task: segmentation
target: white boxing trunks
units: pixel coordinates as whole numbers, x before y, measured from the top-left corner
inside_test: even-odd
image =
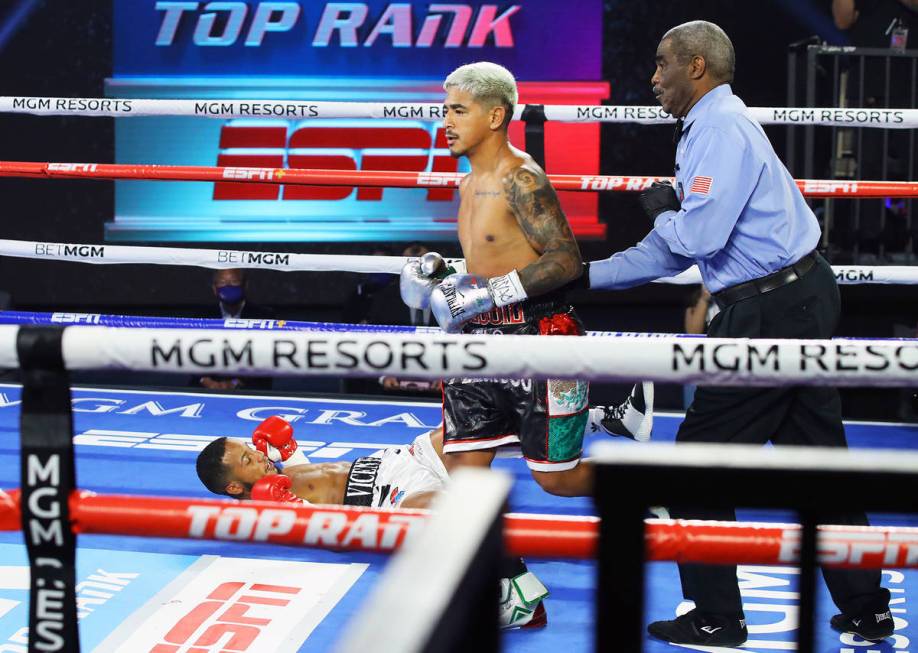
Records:
[[[432,444],[429,431],[417,437],[412,444],[385,449],[354,461],[349,471],[344,500],[345,505],[354,505],[390,509],[397,509],[406,497],[417,493],[444,490],[448,480],[448,474]]]

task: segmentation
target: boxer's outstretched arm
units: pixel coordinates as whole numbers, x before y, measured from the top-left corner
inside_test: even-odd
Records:
[[[560,204],[556,193],[544,172],[524,165],[517,168],[503,179],[504,189],[509,206],[531,246],[541,257],[518,272],[520,280],[528,296],[536,296],[558,288],[577,278],[582,271],[580,251]]]

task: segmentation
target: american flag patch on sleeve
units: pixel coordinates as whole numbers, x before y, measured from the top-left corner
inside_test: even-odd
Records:
[[[705,195],[709,193],[713,182],[713,178],[706,176],[696,176],[691,184],[689,192]]]

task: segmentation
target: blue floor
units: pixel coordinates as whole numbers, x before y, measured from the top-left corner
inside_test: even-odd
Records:
[[[386,445],[406,442],[440,422],[440,404],[353,401],[345,397],[306,399],[82,388],[73,390],[78,482],[81,487],[99,492],[202,497],[209,495],[196,478],[193,461],[203,442],[220,435],[246,437],[262,418],[279,413],[293,422],[300,445],[314,461],[350,460]],[[323,652],[330,650],[348,621],[358,617],[367,591],[385,564],[386,556],[330,552],[274,546],[107,536],[80,536],[77,580],[83,582],[81,630],[83,650],[132,650],[144,631],[141,625],[156,622],[164,632],[177,619],[169,609],[197,588],[229,578],[217,555],[233,570],[277,560],[289,561],[283,580],[311,579],[296,596],[303,601],[320,568],[328,571],[329,591],[322,602],[296,604],[309,616],[290,634],[271,621],[254,642],[271,641],[271,650]],[[531,560],[530,565],[550,589],[548,627],[538,631],[510,632],[504,638],[505,651],[592,651],[594,564],[583,562]],[[786,609],[796,603],[794,571],[790,568],[741,568],[741,582],[750,630],[749,651],[791,650],[796,625]],[[22,571],[26,561],[20,533],[0,533],[0,650],[18,651],[27,617]],[[823,589],[819,652],[907,651],[918,629],[910,625],[910,585],[918,586],[916,572],[883,572],[888,587],[893,591],[898,638],[886,645],[865,647],[862,642],[845,641],[826,627],[833,606]],[[498,460],[496,465],[513,473],[517,479],[511,498],[512,511],[560,514],[593,514],[591,500],[555,498],[538,489],[521,460]],[[0,385],[0,488],[18,487],[18,387]],[[652,563],[648,571],[647,620],[671,618],[681,599],[676,565],[670,563]],[[849,422],[847,430],[851,447],[918,448],[918,426]],[[672,441],[681,415],[658,415],[653,438]],[[187,620],[168,636],[198,636],[210,622],[189,626]],[[668,645],[649,640],[644,649],[650,653],[674,649]],[[892,516],[873,516],[875,523],[915,523]],[[740,513],[740,518],[763,518],[762,513]],[[765,518],[788,519],[785,515],[770,513]],[[268,650],[253,643],[251,651]]]

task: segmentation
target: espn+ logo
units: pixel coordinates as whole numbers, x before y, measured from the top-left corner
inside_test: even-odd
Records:
[[[443,128],[434,126],[408,125],[403,121],[372,120],[372,125],[326,126],[299,123],[286,126],[260,126],[232,121],[222,126],[217,166],[248,167],[393,171],[456,173],[460,162],[449,154]],[[213,200],[246,200],[381,201],[387,189],[347,186],[311,186],[247,183],[217,182],[214,187]],[[427,201],[449,202],[455,199],[456,188],[431,188],[424,191]]]

